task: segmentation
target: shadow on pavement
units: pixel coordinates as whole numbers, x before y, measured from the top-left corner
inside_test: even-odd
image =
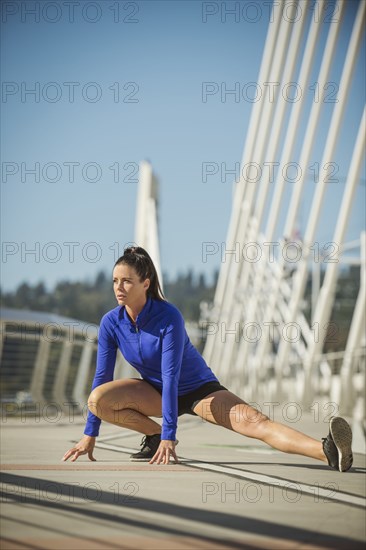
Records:
[[[187,530],[167,526],[167,520],[170,516],[174,522],[177,518],[190,521],[194,524],[194,536],[199,541],[216,543],[219,541],[226,544],[229,548],[240,550],[244,549],[243,542],[220,539],[199,534],[200,524],[211,525],[236,531],[241,538],[244,533],[288,540],[312,543],[322,548],[337,549],[363,549],[364,545],[352,538],[326,534],[322,534],[316,531],[296,527],[289,525],[283,526],[264,520],[254,518],[209,510],[204,510],[177,504],[166,503],[151,499],[141,498],[136,498],[134,504],[123,502],[116,502],[116,493],[98,490],[98,503],[113,506],[118,510],[128,510],[130,515],[134,508],[140,512],[146,511],[155,514],[161,514],[161,521],[147,520],[116,515],[113,511],[93,510],[95,501],[90,501],[93,505],[88,508],[85,504],[85,495],[80,487],[71,484],[4,473],[1,475],[2,493],[2,502],[22,502],[60,514],[64,512],[70,512],[89,519],[95,524],[99,521],[106,521],[118,524],[119,528],[125,526],[139,531],[148,530],[165,535],[176,536],[187,536]],[[37,498],[25,492],[37,491],[41,494],[67,495],[72,494],[74,498],[84,500],[82,505],[68,503],[64,501]],[[14,486],[23,489],[23,494],[14,491]]]

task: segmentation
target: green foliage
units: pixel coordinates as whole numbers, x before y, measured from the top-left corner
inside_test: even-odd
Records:
[[[211,302],[213,300],[216,282],[211,286],[207,286],[204,274],[200,274],[195,283],[193,271],[189,270],[187,274],[178,274],[177,278],[174,282],[170,282],[164,279],[164,293],[167,300],[175,305],[182,313],[185,320],[198,321],[200,316],[200,302],[203,301]]]
[[[41,283],[33,287],[25,283],[21,284],[15,292],[3,294],[1,298],[1,306],[7,307],[49,312],[93,323],[99,324],[101,318],[104,313],[115,306],[115,300],[113,294],[111,282],[108,280],[105,274],[101,272],[96,277],[94,283],[80,282],[60,281],[52,290],[47,292],[43,283]]]
[[[99,272],[95,278],[94,282],[80,282],[60,281],[51,291],[47,291],[43,282],[33,286],[23,283],[13,292],[1,294],[1,306],[19,309],[25,309],[53,313],[92,323],[99,324],[102,316],[117,305],[113,292],[111,279],[103,272]],[[215,284],[207,287],[204,275],[200,274],[196,284],[191,270],[187,275],[180,274],[176,281],[169,282],[164,280],[164,291],[166,299],[178,307],[186,320],[194,320],[198,321],[200,312],[199,305],[202,300],[211,301],[213,297]]]

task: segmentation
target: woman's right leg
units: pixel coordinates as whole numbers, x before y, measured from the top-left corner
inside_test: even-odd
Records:
[[[161,394],[148,383],[143,380],[135,379],[126,379],[124,380],[115,380],[101,385],[94,389],[91,393],[88,400],[88,407],[91,412],[104,421],[111,423],[115,425],[136,431],[146,435],[153,435],[161,433],[161,425],[150,418],[150,416],[161,417],[162,413]]]

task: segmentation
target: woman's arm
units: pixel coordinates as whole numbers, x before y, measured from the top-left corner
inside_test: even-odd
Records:
[[[113,379],[117,350],[117,345],[112,333],[108,316],[104,316],[102,319],[99,330],[98,339],[97,362],[96,370],[92,386],[92,390],[104,383],[112,381]],[[90,411],[89,410],[84,434],[94,437],[99,435],[99,431],[101,420]]]
[[[97,364],[96,371],[92,385],[92,389],[113,379],[117,350],[117,346],[110,330],[107,316],[103,316],[99,330],[98,339]],[[90,460],[95,461],[93,454],[95,443],[95,439],[99,432],[99,428],[101,423],[100,419],[89,411],[83,438],[73,447],[64,454],[62,460],[66,461],[71,457],[71,461],[75,461],[80,455],[88,454]]]
[[[185,330],[183,316],[177,311],[168,325],[163,338],[162,349],[162,361],[161,365],[162,373],[162,413],[163,419],[161,439],[175,441],[177,427],[178,409],[178,385],[182,362],[185,340]]]
[[[161,440],[158,450],[150,461],[151,464],[155,462],[158,463],[168,464],[172,455],[176,463],[178,460],[175,451],[175,445],[178,414],[178,386],[185,342],[185,330],[183,317],[178,310],[173,315],[173,316],[166,329],[163,337],[161,366],[163,387],[162,392],[162,414],[163,418]]]

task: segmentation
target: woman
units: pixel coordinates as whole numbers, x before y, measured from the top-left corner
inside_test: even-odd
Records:
[[[87,454],[90,460],[94,460],[93,451],[101,420],[145,434],[141,451],[131,456],[131,460],[145,460],[151,463],[168,464],[171,457],[178,463],[175,449],[176,443],[177,417],[182,414],[195,414],[212,423],[225,427],[245,436],[258,439],[283,452],[294,453],[328,462],[329,466],[340,471],[346,471],[352,466],[351,429],[344,419],[336,417],[331,418],[329,435],[320,442],[288,427],[271,420],[222,386],[188,338],[182,316],[178,309],[164,299],[155,267],[148,253],[141,247],[125,248],[123,256],[118,259],[113,269],[113,284],[118,306],[103,317],[100,325],[96,371],[88,404],[89,411],[84,436],[79,443],[65,453],[63,460],[76,460],[80,455]],[[118,347],[127,361],[140,373],[142,379],[112,380]],[[162,427],[150,417],[162,417]]]

